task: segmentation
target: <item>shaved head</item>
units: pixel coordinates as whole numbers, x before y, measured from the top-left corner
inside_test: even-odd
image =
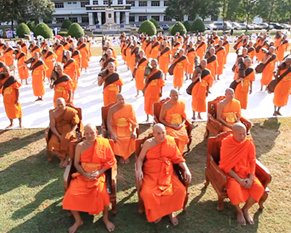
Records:
[[[93,144],[95,141],[95,139],[97,136],[98,131],[97,130],[95,125],[91,123],[87,124],[84,128],[84,135],[86,140],[89,144]]]
[[[228,88],[225,90],[225,94],[229,92],[234,93],[234,90],[232,88]]]
[[[65,110],[66,106],[66,103],[64,98],[60,97],[61,98],[57,98],[56,101],[57,109],[60,110]]]
[[[116,95],[116,101],[118,105],[124,105],[125,104],[125,100],[123,95],[119,93],[119,94]]]
[[[85,133],[87,131],[96,131],[96,126],[92,123],[87,124],[84,128]]]
[[[233,134],[235,141],[239,142],[243,142],[245,140],[246,134],[246,128],[244,124],[240,123],[236,123],[232,126]]]
[[[177,102],[179,98],[179,93],[176,89],[172,89],[170,92],[171,102],[172,100],[175,104],[176,100]]]
[[[153,128],[153,132],[156,132],[161,130],[166,131],[165,126],[163,124],[159,123],[158,123],[154,125]]]

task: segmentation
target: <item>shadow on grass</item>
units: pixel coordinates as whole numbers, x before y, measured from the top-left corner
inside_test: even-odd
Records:
[[[8,131],[7,129],[3,130],[0,130],[0,135],[1,135]]]

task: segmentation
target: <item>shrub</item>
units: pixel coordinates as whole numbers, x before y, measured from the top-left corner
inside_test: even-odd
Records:
[[[27,26],[28,26],[31,32],[34,32],[34,30],[36,26],[35,22],[33,21],[29,22],[28,22]]]
[[[183,21],[183,24],[187,31],[191,31],[191,23],[189,21],[185,21],[184,23]]]
[[[26,34],[30,34],[30,30],[28,26],[24,23],[20,23],[22,24],[19,24],[16,30],[16,35],[20,38],[24,38],[25,33]]]
[[[45,39],[50,38],[52,38],[53,34],[52,30],[48,27],[48,25],[44,23],[42,23],[38,24],[35,28],[34,32],[34,36],[37,37],[39,35],[43,36]]]
[[[68,32],[66,31],[60,31],[59,30],[58,35],[65,37],[68,36]]]
[[[195,19],[191,27],[191,31],[193,31],[204,32],[205,30],[205,26],[202,20],[198,18],[196,19]]]
[[[64,29],[70,30],[69,29],[72,23],[69,19],[65,19],[62,24],[61,28]]]
[[[78,39],[84,35],[84,31],[81,26],[77,23],[72,23],[68,31],[68,35],[69,35],[76,38],[77,39]]]
[[[150,36],[155,35],[157,31],[155,26],[151,21],[147,20],[143,22],[142,22],[139,28],[138,33],[145,33]]]
[[[177,22],[172,26],[170,31],[171,35],[175,35],[177,33],[175,32],[180,32],[181,35],[183,35],[187,33],[187,31],[183,24],[181,22]]]
[[[156,28],[159,28],[159,26],[157,22],[154,18],[151,18],[150,21],[154,24]]]

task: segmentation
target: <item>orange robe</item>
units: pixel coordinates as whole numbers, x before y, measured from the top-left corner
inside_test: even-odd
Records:
[[[25,53],[26,55],[27,53],[27,45],[24,43],[20,45],[21,47],[21,51]]]
[[[219,166],[227,175],[227,179],[226,190],[229,198],[232,204],[235,205],[246,202],[250,197],[253,197],[258,203],[264,192],[264,188],[259,179],[255,176],[256,162],[256,155],[255,146],[253,142],[252,138],[247,138],[242,142],[236,142],[232,134],[225,138],[222,142],[220,154],[221,157]],[[240,178],[244,179],[249,177],[249,173],[253,175],[253,183],[251,189],[245,189],[238,183],[236,179],[227,174],[231,171],[231,168]]]
[[[259,62],[262,61],[265,55],[265,54],[262,50],[261,48],[259,51],[260,52],[256,54],[257,58]],[[265,45],[263,45],[262,48],[267,48],[267,46]],[[260,42],[259,46],[261,44]]]
[[[187,72],[188,74],[192,74],[194,72],[195,64],[195,58],[197,55],[197,54],[194,48],[192,48],[188,51],[187,56],[189,62],[189,66],[187,68]]]
[[[209,69],[213,78],[213,80],[210,84],[210,87],[212,87],[214,79],[215,79],[216,71],[217,71],[218,63],[216,55],[214,55],[212,56],[212,57],[207,59],[207,65],[206,68]],[[213,56],[215,60],[211,62],[208,62],[211,59],[212,60]]]
[[[65,158],[66,154],[68,154],[69,150],[69,144],[71,140],[76,139],[76,133],[75,131],[73,135],[69,132],[71,132],[73,126],[78,124],[80,120],[79,121],[78,113],[75,109],[68,107],[66,107],[65,112],[55,119],[55,125],[56,129],[61,136],[61,142],[59,139],[54,133],[51,133],[51,136],[48,143],[48,148],[52,151],[57,151],[58,153],[57,155],[61,158]]]
[[[56,62],[58,62],[62,63],[63,59],[63,53],[64,49],[63,45],[58,45],[56,48],[56,49],[55,53],[57,57]]]
[[[44,55],[44,60],[45,64],[48,68],[48,70],[46,72],[46,76],[47,78],[51,78],[52,73],[54,69],[54,61],[57,57],[57,55],[51,51],[50,51]]]
[[[124,160],[128,159],[135,149],[135,139],[131,139],[132,130],[132,126],[138,126],[136,119],[135,112],[131,104],[126,103],[123,108],[116,112],[112,115],[112,123],[111,123],[114,134],[118,137],[118,141],[114,144],[114,151],[115,155],[121,156]]]
[[[167,47],[161,51],[161,54],[159,58],[159,67],[165,75],[168,71],[168,67],[169,67],[171,51],[169,47]]]
[[[28,59],[26,55],[22,51],[17,58],[18,60],[17,64],[18,68],[18,72],[20,79],[28,79],[29,75],[28,69],[25,65],[25,61],[29,60]]]
[[[286,42],[283,42],[283,44],[280,44],[277,49],[276,53],[278,58],[278,61],[282,62],[284,57],[284,53],[287,47],[288,43],[288,41],[284,41]]]
[[[203,43],[201,44],[196,48],[196,52],[200,59],[201,61],[204,57],[204,56],[206,49],[206,43],[205,42],[201,42]]]
[[[87,212],[92,215],[93,214],[98,214],[103,211],[105,206],[109,206],[110,202],[110,198],[107,191],[106,182],[106,178],[104,173],[96,180],[90,180],[84,177],[79,173],[72,173],[72,179],[68,189],[65,194],[63,201],[63,209],[79,211],[83,212]],[[81,165],[85,172],[90,172],[97,170],[104,169],[108,169],[116,165],[116,161],[113,152],[109,143],[108,139],[100,138],[96,138],[95,144],[87,150],[82,153],[80,159]]]
[[[54,102],[54,106],[57,107],[56,99],[57,100],[59,98],[64,98],[67,104],[68,101],[69,103],[69,92],[72,91],[73,91],[74,85],[73,81],[72,80],[68,80],[55,85]]]
[[[185,102],[178,100],[176,104],[171,108],[166,111],[165,117],[165,121],[170,124],[181,124],[183,121],[183,119],[187,119],[185,106]],[[189,142],[189,140],[185,124],[181,129],[177,130],[170,127],[166,126],[166,130],[167,134],[173,137],[177,137],[179,140],[179,149],[181,153],[183,153],[185,145]]]
[[[70,59],[64,66],[64,73],[68,75],[71,79],[73,84],[73,90],[74,92],[77,88],[77,82],[76,78],[77,72],[78,67],[75,60],[74,59]]]
[[[136,89],[139,90],[143,90],[145,84],[144,79],[144,77],[145,69],[148,63],[148,60],[146,58],[142,58],[144,59],[140,60],[136,69],[135,78]]]
[[[92,57],[91,48],[91,43],[89,40],[87,43],[88,55],[89,61],[90,59],[91,55]]]
[[[224,65],[227,63],[225,62],[227,54],[225,49],[226,48],[222,47],[216,52],[218,66],[217,69],[217,75],[222,75],[223,73]]]
[[[152,45],[150,53],[150,57],[153,59],[157,59],[160,51],[159,52],[160,45],[158,41],[157,41],[153,44]]]
[[[185,187],[174,173],[172,164],[176,164],[185,161],[177,147],[174,139],[170,136],[166,136],[165,140],[149,149],[146,154],[146,161],[143,166],[143,183],[140,195],[144,202],[146,215],[148,222],[153,222],[162,217],[183,208],[183,204],[186,196],[186,189]]]
[[[13,58],[14,51],[13,49],[9,47],[3,55],[3,59],[2,57],[4,63],[8,66],[12,65],[14,62],[14,56]]]
[[[81,67],[80,63],[81,65],[80,61],[81,63],[81,55],[79,51],[77,50],[76,50],[72,53],[72,57],[76,62],[77,68],[76,72],[77,70],[77,77],[80,77],[81,75],[81,70],[80,65]]]
[[[291,73],[289,72],[288,74],[284,76],[282,80],[277,84],[274,90],[274,97],[273,102],[275,106],[280,107],[286,106],[288,102],[290,94],[291,86]],[[280,75],[281,75],[287,71],[287,69],[285,69],[280,71]]]
[[[83,42],[82,46],[81,44],[78,49],[81,54],[81,58],[82,60],[81,64],[81,68],[88,68],[89,66],[89,53],[87,48],[85,44]]]
[[[232,99],[232,101],[224,106],[223,110],[222,111],[222,116],[221,116],[223,120],[227,123],[231,125],[234,125],[237,121],[238,117],[241,117],[241,108],[240,103],[238,100],[234,99]],[[224,132],[232,129],[224,125],[223,125],[222,129]]]
[[[253,63],[253,59],[255,55],[255,49],[256,48],[252,47],[248,49],[248,53],[247,54],[250,58],[252,61]]]
[[[1,88],[3,96],[3,100],[6,114],[9,119],[13,119],[22,117],[23,113],[22,111],[21,104],[20,103],[16,103],[17,97],[16,90],[20,88],[21,84],[15,80],[14,80],[15,82],[7,87],[3,90],[3,88]],[[14,78],[15,77],[11,76],[0,81],[0,83],[4,84],[9,78],[14,79]]]
[[[150,58],[151,44],[152,43],[148,43],[145,48],[145,53],[147,58]]]
[[[173,83],[174,87],[182,87],[184,79],[184,74],[186,69],[190,64],[187,57],[185,56],[186,59],[183,60],[177,63],[174,68],[174,76]],[[175,62],[180,58],[178,58],[173,62]]]
[[[39,47],[37,46],[36,46],[32,48],[30,52],[32,58],[33,56],[34,58],[34,56],[36,52],[41,53],[41,51]]]
[[[128,62],[128,66],[130,66],[131,70],[132,74],[135,68],[136,54],[135,52],[137,48],[138,50],[137,46],[136,48],[131,49],[129,53]],[[117,63],[116,59],[115,62]]]
[[[113,73],[112,75],[118,75],[119,79],[118,80],[111,83],[107,85],[105,80],[104,86],[103,95],[104,106],[106,106],[112,103],[116,102],[116,96],[119,92],[119,90],[118,86],[122,86],[123,85],[123,81],[117,73]],[[108,76],[106,79],[107,79],[110,77]]]
[[[148,115],[153,115],[153,104],[160,101],[161,91],[162,93],[162,87],[165,86],[165,83],[163,79],[163,74],[161,70],[157,69],[155,73],[151,73],[148,77],[149,80],[154,75],[158,77],[158,78],[153,80],[149,83],[147,85],[145,89],[144,96],[145,98],[144,103],[145,113]]]
[[[268,85],[272,79],[273,77],[273,72],[275,68],[275,63],[278,61],[277,56],[273,61],[269,62],[265,67],[262,73],[262,76],[261,81],[260,79],[262,85]],[[270,59],[272,59],[271,57]]]
[[[112,57],[116,59],[117,59],[117,56],[114,48],[112,47],[108,48],[112,51]]]
[[[239,102],[240,100],[241,108],[243,109],[247,109],[248,99],[249,88],[251,84],[251,82],[255,81],[255,73],[253,69],[252,68],[248,68],[246,71],[246,76],[243,81],[243,86],[241,82],[239,82],[235,90],[235,100],[236,98]]]
[[[40,62],[43,63],[32,71],[32,83],[33,91],[35,96],[43,96],[45,93],[44,81],[45,75],[42,73],[48,70],[48,67],[40,60],[36,62]],[[33,68],[34,66],[37,63],[34,63]]]
[[[206,105],[207,87],[213,82],[213,78],[209,70],[207,69],[206,69],[202,71],[201,80],[201,82],[199,81],[195,84],[193,88],[191,93],[192,97],[192,110],[196,112],[206,112]]]
[[[173,48],[172,51],[172,56],[174,56],[177,50],[181,48],[181,46],[180,42],[176,42],[178,43],[175,43]]]

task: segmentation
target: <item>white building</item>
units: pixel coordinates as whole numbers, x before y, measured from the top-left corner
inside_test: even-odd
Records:
[[[105,9],[108,5],[108,0],[83,0],[79,1],[73,0],[67,0],[63,1],[55,0],[51,0],[55,5],[55,10],[53,24],[59,24],[63,22],[67,18],[73,22],[77,22],[83,25],[92,25],[101,24],[101,25],[105,23]],[[111,5],[115,10],[114,17],[115,23],[120,24],[130,24],[139,23],[152,18],[159,22],[170,21],[172,20],[164,14],[167,5],[167,1],[159,1],[143,0],[145,1],[137,0],[130,0],[132,1],[124,0],[111,0]],[[183,20],[190,20],[186,15]]]

